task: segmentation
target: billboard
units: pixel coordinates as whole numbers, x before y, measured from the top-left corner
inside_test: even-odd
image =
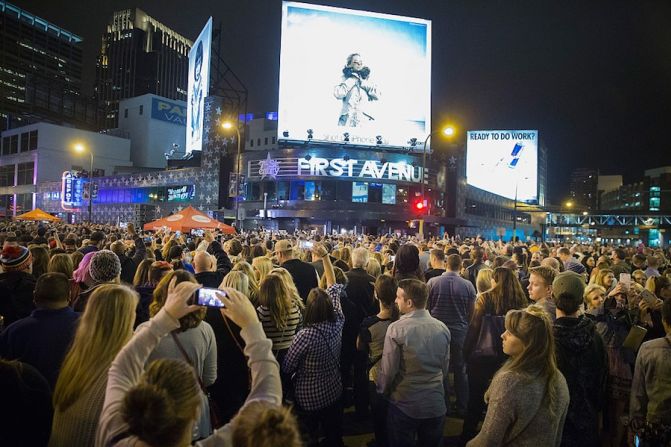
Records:
[[[157,120],[163,121],[174,124],[184,126],[186,123],[187,109],[181,105],[175,102],[166,100],[164,99],[152,98],[152,103],[151,118]]]
[[[408,147],[410,139],[415,138],[419,143],[417,150],[430,131],[431,57],[431,22],[427,20],[284,1],[283,6],[279,93],[278,140],[309,140],[372,146]]]
[[[538,130],[481,130],[467,132],[467,152],[466,171],[467,183],[473,186],[507,198],[524,202],[530,203],[537,202],[538,198]]]
[[[210,72],[210,63],[212,32],[212,17],[210,17],[194,44],[189,53],[189,59],[187,105],[186,152],[187,154],[195,150],[202,150],[203,140],[204,106],[205,100],[209,92]]]

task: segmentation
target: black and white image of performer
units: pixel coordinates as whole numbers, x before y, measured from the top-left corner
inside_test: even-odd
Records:
[[[200,141],[202,128],[201,124],[202,118],[203,84],[202,68],[203,66],[203,43],[201,39],[197,45],[193,76],[193,90],[191,98],[191,108],[192,112],[190,125],[191,133],[191,141],[196,142]]]
[[[372,115],[370,109],[367,107],[370,102],[379,100],[381,94],[377,85],[370,80],[371,71],[369,67],[364,66],[362,56],[356,52],[347,56],[347,64],[342,70],[343,75],[341,81],[334,89],[334,96],[338,99],[342,101],[342,108],[339,117],[338,126],[357,127],[362,126],[367,122],[375,119]]]

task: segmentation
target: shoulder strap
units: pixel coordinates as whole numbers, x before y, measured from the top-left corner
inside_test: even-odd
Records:
[[[196,373],[196,377],[198,381],[200,387],[205,394],[207,394],[207,391],[197,370],[195,365],[191,360],[183,346],[179,340],[175,332],[174,331],[170,333],[174,341],[187,363],[193,368]]]
[[[335,355],[334,355],[329,342],[325,334],[316,325],[312,327],[319,333],[326,344],[326,347],[334,364],[339,368],[340,368],[340,362],[336,359]]]

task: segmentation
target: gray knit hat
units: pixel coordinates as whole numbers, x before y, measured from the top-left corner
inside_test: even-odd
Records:
[[[108,282],[114,280],[121,272],[121,264],[117,255],[113,252],[109,250],[101,250],[96,252],[92,258],[89,267],[89,272],[92,279],[97,282]]]

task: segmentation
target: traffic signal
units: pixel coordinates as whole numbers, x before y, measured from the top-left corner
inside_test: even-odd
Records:
[[[420,196],[415,198],[412,204],[413,209],[416,214],[425,214],[427,206],[425,199]]]

